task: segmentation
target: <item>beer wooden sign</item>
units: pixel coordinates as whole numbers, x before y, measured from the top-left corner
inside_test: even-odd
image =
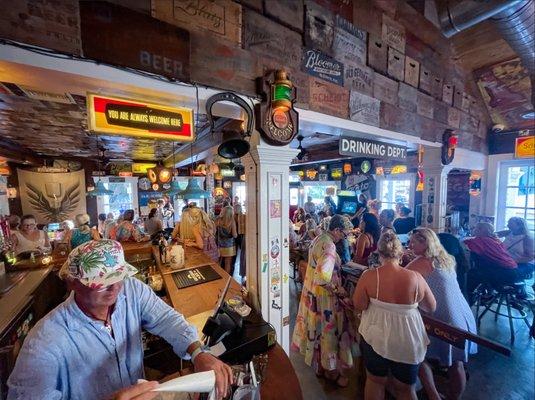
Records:
[[[404,83],[399,84],[398,98],[398,102],[399,106],[402,110],[414,113],[416,112],[417,104],[417,96],[418,92],[417,89]]]
[[[405,74],[404,79],[406,83],[418,89],[419,80],[420,68],[420,63],[409,56],[405,56]]]
[[[402,53],[405,53],[405,47],[406,41],[405,28],[401,25],[385,14],[383,14],[382,33],[382,40],[387,46],[392,47]]]
[[[379,126],[380,118],[380,101],[374,98],[353,90],[350,92],[349,111],[349,116],[351,120],[374,126]]]
[[[374,97],[378,99],[383,102],[394,105],[397,105],[398,101],[398,82],[388,78],[376,72],[374,74]]]
[[[382,40],[382,39],[375,35],[369,34],[368,49],[368,65],[375,70],[384,74],[388,73],[387,72],[387,47]]]
[[[320,50],[326,54],[332,55],[334,36],[334,14],[328,10],[311,0],[305,2],[306,13],[305,20],[305,45],[308,47]]]
[[[387,69],[388,75],[397,80],[403,83],[405,74],[405,58],[404,54],[398,51],[393,48],[389,47],[388,50],[388,65]]]
[[[189,32],[175,26],[154,19],[147,15],[136,12],[123,7],[103,2],[80,2],[81,28],[84,57],[122,66],[133,68],[184,81],[189,81],[190,77],[189,58],[190,54],[190,43]]]
[[[366,94],[366,95],[373,96],[373,89],[374,71],[364,65],[348,61],[344,65],[344,86],[350,90],[355,91]]]
[[[451,127],[458,129],[460,126],[461,114],[460,116],[461,111],[454,107],[449,107],[448,111],[447,124]]]
[[[467,93],[463,93],[463,94],[461,102],[461,109],[464,111],[468,112],[470,108],[471,102],[471,98]]]
[[[433,119],[434,115],[434,100],[432,97],[418,91],[417,100],[417,114],[418,114],[427,118]]]
[[[420,76],[419,89],[424,92],[428,94],[432,94],[433,92],[433,77],[430,69],[426,68],[424,65],[420,65]]]
[[[344,85],[344,65],[340,62],[317,50],[313,49],[307,49],[305,52],[302,65],[302,70],[308,74],[342,86]]]
[[[241,10],[241,6],[230,0],[151,0],[152,16],[158,19],[189,30],[205,31],[238,44],[241,43],[241,23],[242,17]]]
[[[247,51],[233,45],[227,41],[215,38],[211,34],[198,32],[191,32],[191,80],[209,86],[234,90],[238,92],[250,95],[256,95],[256,86],[254,77],[258,76],[258,58],[254,52]],[[210,42],[210,46],[205,45]]]
[[[296,0],[292,1],[271,1],[265,2],[265,14],[297,30],[302,31],[303,29],[303,21],[304,9],[302,0]]]
[[[79,4],[78,0],[49,1],[18,0],[16,1],[4,2],[0,16],[0,37],[52,49],[71,54],[80,55],[81,49]]]
[[[442,97],[442,101],[446,103],[451,106],[452,104],[453,106],[453,97],[454,89],[453,84],[449,83],[445,83],[443,84]]]
[[[243,23],[243,45],[244,49],[249,50],[266,57],[278,59],[282,61],[285,66],[294,69],[300,69],[303,56],[301,44],[301,36],[297,33],[274,22],[253,11],[245,9]]]
[[[349,91],[346,89],[337,85],[315,78],[311,78],[310,85],[310,108],[311,110],[347,119],[349,111]]]
[[[335,27],[333,45],[333,56],[337,59],[343,62],[356,62],[362,64],[366,64],[367,47],[366,46],[367,33],[366,32],[355,27],[353,24],[337,15],[335,18]]]

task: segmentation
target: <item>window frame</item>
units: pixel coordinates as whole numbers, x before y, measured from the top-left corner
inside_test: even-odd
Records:
[[[415,195],[415,183],[416,175],[413,173],[406,173],[404,174],[400,174],[381,176],[376,176],[377,199],[381,200],[383,196],[382,189],[383,191],[383,182],[390,181],[410,180],[409,193],[409,204],[407,205],[414,213]],[[381,208],[384,209],[386,208],[383,203]],[[394,205],[392,209],[395,209],[395,202]]]

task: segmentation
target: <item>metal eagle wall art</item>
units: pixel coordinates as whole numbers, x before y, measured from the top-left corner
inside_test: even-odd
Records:
[[[63,195],[54,193],[50,196],[47,195],[30,183],[26,183],[26,192],[29,202],[34,209],[49,222],[60,222],[70,217],[80,201],[80,183],[76,182],[67,189]],[[51,197],[50,201],[47,197]]]

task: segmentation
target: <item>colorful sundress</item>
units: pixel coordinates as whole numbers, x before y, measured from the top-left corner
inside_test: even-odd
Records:
[[[317,374],[321,372],[321,368],[329,371],[346,369],[353,366],[352,348],[354,344],[354,330],[349,318],[351,311],[346,309],[338,297],[321,285],[341,287],[340,260],[336,252],[336,248],[331,236],[327,233],[323,233],[314,239],[310,247],[307,270],[292,340],[292,347],[304,355],[306,364],[313,367]]]

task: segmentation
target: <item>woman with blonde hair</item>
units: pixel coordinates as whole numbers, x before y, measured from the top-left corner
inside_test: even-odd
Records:
[[[406,269],[419,272],[427,282],[437,301],[437,308],[433,317],[458,328],[477,334],[475,319],[470,308],[459,287],[456,274],[456,262],[454,257],[447,253],[435,232],[427,228],[416,228],[411,234],[409,246],[417,257],[407,265]],[[469,354],[477,353],[477,346],[473,343],[467,342],[464,350],[459,349],[437,338],[432,338],[426,356],[426,360],[438,361],[441,367],[448,367],[449,389],[449,399],[460,399],[466,387],[466,376],[463,363],[467,363]],[[429,400],[440,400],[441,396],[435,386],[432,370],[428,362],[424,361],[420,368],[419,375]]]
[[[215,238],[215,225],[206,212],[197,207],[190,207],[183,211],[181,222],[176,224],[172,234],[173,239],[180,237],[186,247],[194,247],[200,249],[213,260],[217,262],[219,259],[219,252]]]
[[[216,227],[217,241],[221,258],[225,271],[232,276],[233,272],[232,259],[236,255],[235,240],[237,236],[237,231],[234,216],[234,210],[232,206],[225,206],[221,211],[216,221]]]
[[[386,386],[391,375],[394,390],[397,399],[417,399],[414,387],[417,378],[419,365],[424,359],[429,341],[419,309],[432,313],[436,307],[436,301],[429,287],[420,274],[401,267],[399,263],[403,250],[401,243],[393,231],[387,231],[380,238],[377,246],[381,267],[364,272],[359,280],[353,296],[353,302],[356,309],[363,312],[359,329],[363,358],[367,373],[365,388],[365,400],[384,399]]]
[[[63,242],[67,244],[69,251],[75,248],[84,243],[88,242],[92,240],[99,240],[100,236],[96,228],[90,228],[90,215],[83,213],[85,214],[77,214],[75,217],[75,222],[76,228],[68,231],[67,232],[64,237]]]

